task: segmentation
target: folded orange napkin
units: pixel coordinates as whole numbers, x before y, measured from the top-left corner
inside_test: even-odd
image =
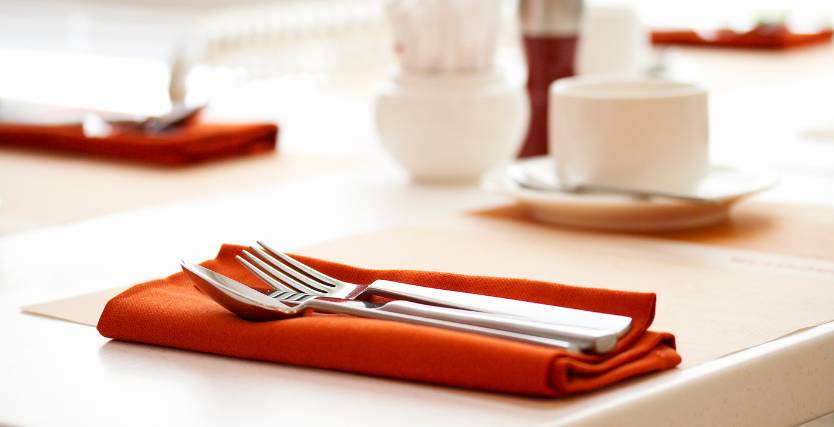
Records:
[[[785,24],[759,24],[751,30],[746,32],[740,32],[729,29],[725,29],[713,32],[699,32],[692,30],[656,30],[652,32],[651,39],[653,44],[670,44],[746,48],[783,49],[830,41],[832,37],[832,32],[830,28],[811,33],[793,33]]]
[[[394,280],[418,285],[505,297],[629,316],[633,318],[633,328],[621,341],[613,353],[605,356],[570,353],[563,350],[423,326],[336,315],[315,315],[270,322],[249,322],[236,317],[198,291],[182,272],[135,286],[109,301],[96,327],[104,337],[146,343],[243,358],[293,364],[476,389],[536,396],[556,397],[593,390],[640,374],[672,368],[680,363],[673,334],[647,331],[654,315],[655,294],[584,288],[531,280],[470,276],[426,271],[370,270],[304,257],[298,259],[337,278],[357,283],[370,283],[378,279]],[[235,261],[234,257],[244,247],[225,244],[216,258],[201,264],[242,282],[263,289],[264,285]]]
[[[12,145],[113,157],[166,165],[177,165],[271,150],[275,148],[278,129],[274,124],[224,124],[192,123],[161,133],[145,133],[134,130],[115,130],[111,135],[101,138],[85,136],[81,125],[37,125],[2,123],[0,127],[0,145]]]

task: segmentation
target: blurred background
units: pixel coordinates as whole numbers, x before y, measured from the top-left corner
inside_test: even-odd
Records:
[[[301,91],[322,85],[359,94],[369,93],[374,83],[387,73],[393,58],[383,0],[107,0],[91,1],[57,0],[1,0],[0,13],[0,97],[149,114],[167,110],[173,97],[222,97],[260,80],[286,81],[285,91]],[[650,28],[672,27],[705,29],[724,27],[742,30],[765,18],[787,20],[793,29],[817,28],[830,22],[834,4],[825,0],[781,1],[746,0],[729,2],[717,0],[698,1],[630,0],[616,3],[633,5]],[[525,69],[518,45],[517,1],[505,0],[498,55],[499,62],[522,73]],[[603,1],[586,1],[586,7],[608,3]]]
[[[160,114],[183,100],[212,100],[205,116],[212,121],[266,121],[279,123],[281,153],[326,153],[336,158],[381,156],[374,127],[372,100],[376,85],[390,74],[395,61],[391,31],[385,17],[385,0],[97,0],[0,0],[0,99],[147,115]],[[784,172],[799,176],[834,176],[834,54],[829,43],[783,51],[654,47],[651,60],[667,77],[698,82],[711,90],[711,154],[714,161],[754,170]],[[184,171],[140,170],[134,165],[111,166],[103,162],[42,156],[4,149],[0,154],[0,204],[0,234],[187,198],[203,190],[208,175],[213,188],[234,191],[244,170],[264,170],[259,182],[269,183],[277,167],[266,161],[203,167]],[[831,25],[834,3],[822,0],[809,1],[634,0],[616,2],[634,7],[648,28],[731,29],[745,32],[761,22],[786,22],[793,31],[811,31]],[[504,0],[495,62],[515,81],[523,82],[527,72],[521,41],[517,0]],[[34,193],[63,205],[61,212],[45,212],[40,203],[28,203]],[[585,8],[607,4],[602,1],[585,1]],[[134,191],[133,197],[116,197],[127,189]],[[72,203],[88,194],[98,194],[82,203]],[[71,172],[73,181],[59,179]],[[174,174],[181,185],[171,186]]]

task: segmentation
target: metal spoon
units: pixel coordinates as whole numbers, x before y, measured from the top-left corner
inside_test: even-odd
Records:
[[[698,195],[648,190],[632,189],[590,184],[581,184],[570,186],[564,185],[557,181],[555,177],[546,176],[540,173],[533,172],[516,165],[508,167],[508,174],[513,181],[523,188],[539,191],[552,192],[559,192],[572,194],[593,193],[610,193],[627,195],[643,199],[654,198],[663,198],[693,203],[714,205],[722,202],[720,198],[703,197]]]

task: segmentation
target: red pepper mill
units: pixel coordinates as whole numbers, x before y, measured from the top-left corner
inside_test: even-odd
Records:
[[[548,90],[551,83],[558,78],[572,76],[574,72],[574,60],[582,7],[582,0],[520,0],[520,14],[525,53],[528,65],[528,81],[527,86],[531,105],[530,124],[527,137],[517,157],[527,157],[548,154]]]

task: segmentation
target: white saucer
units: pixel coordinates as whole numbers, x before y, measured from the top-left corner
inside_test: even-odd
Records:
[[[723,221],[728,217],[731,207],[741,199],[774,186],[778,181],[772,177],[744,172],[731,167],[712,165],[707,175],[700,182],[695,193],[701,196],[718,198],[720,202],[716,204],[699,204],[660,198],[641,199],[623,195],[600,193],[574,193],[534,190],[523,188],[507,175],[508,166],[493,171],[485,177],[484,184],[488,190],[512,197],[527,208],[531,217],[542,222],[567,226],[620,231],[660,231],[677,230],[707,226]],[[515,161],[511,166],[555,175],[555,162],[547,155]]]

